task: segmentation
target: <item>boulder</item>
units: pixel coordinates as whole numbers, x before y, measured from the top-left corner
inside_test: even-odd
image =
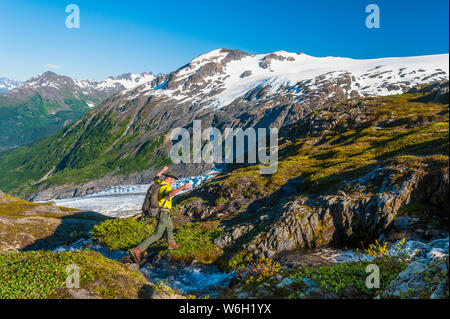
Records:
[[[381,296],[383,298],[402,298],[415,299],[419,298],[442,299],[448,298],[448,265],[449,261],[448,256],[444,259],[439,260],[425,259],[417,260],[408,265],[406,269],[398,275],[396,279],[390,283],[388,287],[383,292]]]

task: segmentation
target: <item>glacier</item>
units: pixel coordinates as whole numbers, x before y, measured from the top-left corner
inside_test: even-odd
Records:
[[[56,203],[56,205],[78,209],[87,211],[91,211],[99,213],[109,217],[124,218],[134,216],[141,213],[141,208],[147,191],[151,184],[140,184],[136,185],[121,185],[113,186],[109,188],[95,193],[80,197],[50,200]],[[200,175],[183,178],[176,180],[172,187],[176,189],[187,183],[191,184],[194,189],[206,180],[217,175],[222,170],[218,168],[213,168],[209,173]],[[177,195],[190,191],[188,190],[183,190]]]

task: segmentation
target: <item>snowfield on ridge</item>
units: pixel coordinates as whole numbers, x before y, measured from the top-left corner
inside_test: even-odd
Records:
[[[250,91],[259,87],[268,87],[268,95],[288,93],[300,96],[304,93],[305,89],[313,90],[319,88],[316,79],[324,80],[328,82],[337,81],[344,75],[348,75],[351,79],[350,86],[343,83],[342,87],[348,96],[380,96],[404,93],[406,87],[410,87],[418,84],[444,80],[448,78],[449,71],[448,54],[411,57],[401,57],[370,59],[356,59],[337,57],[315,57],[302,53],[291,53],[282,51],[266,54],[256,54],[250,55],[240,51],[240,55],[226,49],[218,49],[195,58],[187,65],[170,74],[168,80],[155,86],[154,82],[148,82],[136,90],[137,94],[164,96],[180,101],[195,104],[205,100],[202,104],[204,108],[214,107],[219,109],[230,104]],[[169,88],[169,81],[178,84]],[[125,94],[132,90],[126,90],[121,93]],[[138,96],[132,93],[132,97]]]

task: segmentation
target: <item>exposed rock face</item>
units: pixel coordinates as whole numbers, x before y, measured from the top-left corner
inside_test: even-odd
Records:
[[[337,246],[358,246],[362,243],[368,243],[377,238],[391,226],[394,220],[400,212],[402,207],[414,200],[419,200],[418,195],[423,200],[423,192],[420,191],[425,183],[431,194],[437,193],[442,186],[437,182],[437,189],[425,181],[434,178],[444,181],[449,178],[447,173],[434,174],[423,170],[412,170],[408,172],[403,172],[403,177],[395,183],[391,183],[391,177],[400,171],[398,167],[376,168],[358,180],[348,182],[348,186],[363,182],[372,187],[364,192],[344,193],[322,196],[318,198],[309,200],[301,199],[290,201],[281,207],[276,207],[271,211],[275,212],[267,222],[267,231],[259,234],[243,247],[254,255],[271,257],[278,253],[298,248],[312,248],[332,245]],[[229,235],[225,234],[220,240],[222,246],[236,242],[240,236],[245,235],[246,232],[238,232],[239,226],[233,226],[233,232]],[[448,183],[439,210],[443,214],[448,216]],[[437,232],[435,238],[438,238],[444,234]],[[260,223],[264,224],[264,219]]]
[[[449,259],[447,258],[439,260],[435,260],[431,259],[427,260],[418,260],[411,263],[404,271],[400,273],[394,281],[390,283],[381,296],[383,298],[402,298],[415,299],[419,298],[440,299],[446,299],[449,295],[448,270],[449,266]]]
[[[429,101],[447,104],[449,103],[449,83],[450,82],[446,81],[435,83],[434,84],[421,87],[415,87],[407,91],[411,93],[419,92],[426,93],[426,95],[419,99],[422,101]]]

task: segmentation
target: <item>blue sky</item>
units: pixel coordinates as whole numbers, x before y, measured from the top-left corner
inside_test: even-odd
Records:
[[[79,79],[102,79],[108,76],[131,72],[151,71],[157,73],[169,72],[187,63],[194,57],[211,50],[222,47],[238,49],[251,53],[263,53],[281,50],[296,52],[302,51],[313,56],[343,56],[355,58],[369,58],[395,56],[408,56],[445,53],[449,52],[449,4],[447,0],[410,1],[402,0],[304,0],[257,0],[236,0],[146,1],[60,0],[46,1],[0,0],[0,76],[20,80],[25,80],[37,74],[50,70]],[[376,3],[380,7],[381,29],[369,29],[365,27],[366,5]],[[65,7],[72,3],[80,7],[80,29],[68,29],[65,25],[66,16]],[[47,65],[60,66],[53,69]]]

